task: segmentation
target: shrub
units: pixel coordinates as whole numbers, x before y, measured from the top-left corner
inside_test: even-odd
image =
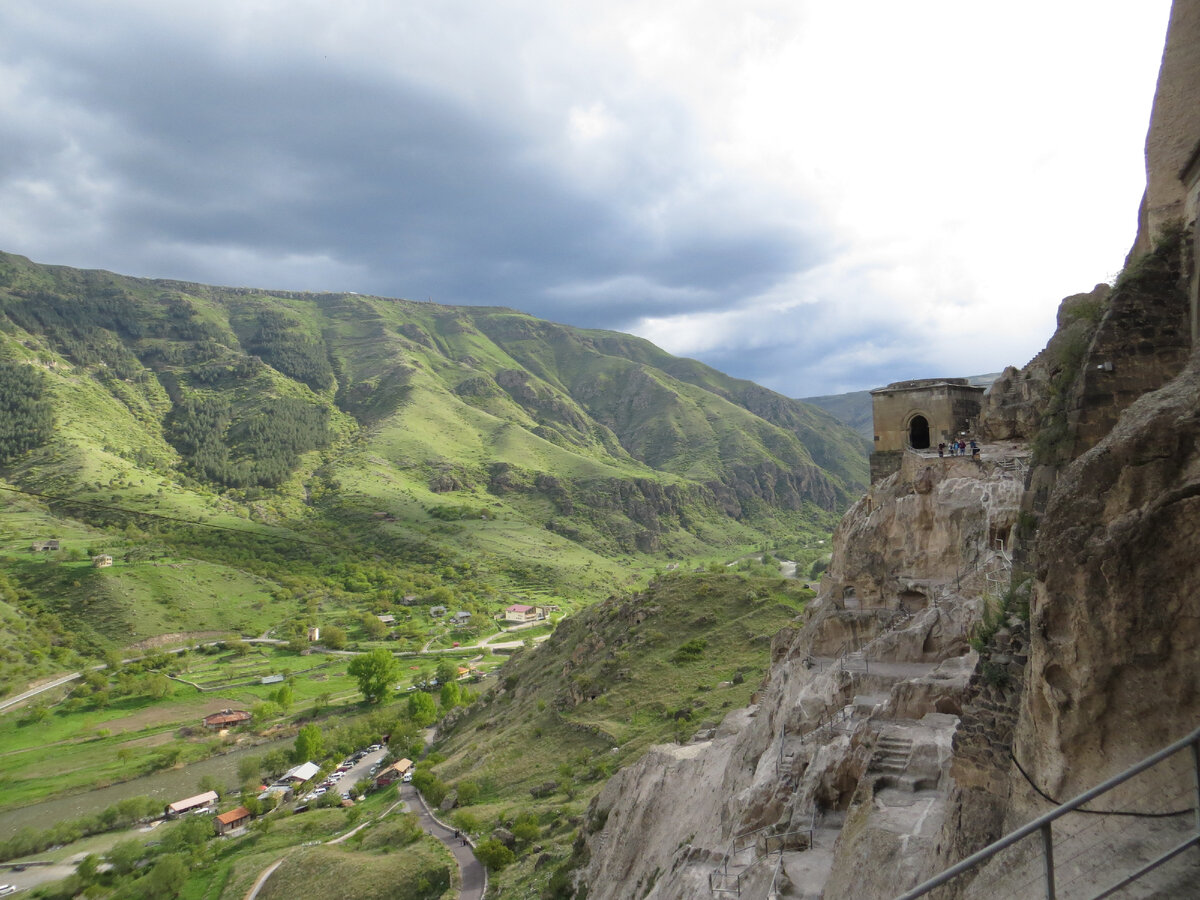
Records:
[[[475,850],[475,854],[490,871],[499,871],[515,861],[515,853],[493,837],[479,843]]]
[[[702,638],[693,638],[682,645],[676,650],[672,657],[672,661],[678,664],[699,659],[702,655],[707,645],[707,641]]]

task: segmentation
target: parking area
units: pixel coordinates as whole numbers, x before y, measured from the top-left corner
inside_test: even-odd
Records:
[[[387,753],[387,748],[377,744],[353,754],[343,761],[336,771],[303,796],[302,800],[307,801],[315,800],[328,792],[335,792],[344,798],[353,792],[353,786],[360,780],[373,777],[378,770],[380,762]]]

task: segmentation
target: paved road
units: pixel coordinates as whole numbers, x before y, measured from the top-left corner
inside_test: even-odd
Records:
[[[405,809],[417,814],[421,827],[434,836],[442,840],[455,856],[462,875],[462,885],[460,893],[460,900],[482,900],[486,886],[485,869],[475,856],[471,847],[463,845],[460,839],[456,838],[453,830],[438,823],[429,812],[423,801],[411,784],[401,784],[401,796],[405,802]]]

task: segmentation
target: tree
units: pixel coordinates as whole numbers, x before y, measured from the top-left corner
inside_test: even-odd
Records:
[[[279,706],[282,711],[286,714],[290,709],[294,701],[294,696],[292,688],[288,685],[284,685],[270,694],[270,699]]]
[[[170,854],[161,858],[141,881],[139,887],[143,889],[138,892],[143,896],[157,900],[177,897],[182,889],[188,877],[188,869],[182,856],[177,854]]]
[[[136,868],[137,864],[148,851],[142,843],[133,839],[119,841],[113,845],[107,853],[107,860],[117,874],[122,875],[128,874]]]
[[[338,650],[344,649],[348,641],[346,631],[337,625],[328,625],[323,628],[322,633],[322,643],[330,649]]]
[[[451,681],[442,685],[440,692],[440,705],[443,711],[448,711],[458,705],[461,700],[459,685],[455,682]]]
[[[79,862],[76,869],[76,873],[85,884],[89,884],[95,880],[98,874],[99,858],[93,854],[89,853]]]
[[[263,761],[261,757],[247,756],[238,760],[237,770],[238,780],[242,783],[257,780],[261,771]]]
[[[457,798],[460,805],[471,805],[478,800],[480,793],[479,785],[475,782],[470,780],[462,780],[456,786]]]
[[[437,711],[435,702],[429,694],[421,691],[417,691],[409,694],[408,709],[409,716],[416,725],[423,728],[427,727],[437,720]]]
[[[387,627],[377,616],[370,613],[364,613],[361,618],[361,623],[368,637],[373,640],[379,640],[387,633]]]
[[[348,666],[346,673],[357,680],[360,691],[368,702],[378,703],[388,696],[398,676],[399,665],[390,652],[382,648],[378,648],[367,653],[355,657]]]
[[[270,701],[263,701],[253,705],[251,711],[253,724],[257,727],[263,727],[267,721],[276,718],[280,713],[278,706],[274,703]]]
[[[439,683],[444,685],[457,680],[458,666],[452,661],[443,657],[439,662],[436,669],[435,675]]]
[[[475,850],[475,854],[490,871],[498,871],[515,861],[514,852],[493,837],[479,843]]]
[[[319,726],[314,723],[309,723],[300,728],[296,738],[293,756],[293,760],[297,762],[303,762],[322,758],[325,754],[324,737]]]
[[[170,693],[172,688],[171,681],[164,675],[158,673],[147,676],[144,687],[146,694],[154,699],[163,699]]]

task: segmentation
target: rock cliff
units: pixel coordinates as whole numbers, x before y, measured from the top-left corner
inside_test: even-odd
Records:
[[[1119,283],[1063,300],[1055,337],[1024,370],[1007,369],[985,400],[980,429],[988,442],[983,461],[927,459],[908,451],[899,472],[871,488],[838,525],[832,561],[817,599],[798,623],[775,637],[772,667],[750,709],[731,715],[717,732],[688,745],[662,749],[617,775],[596,800],[583,835],[591,859],[575,876],[591,898],[685,898],[710,896],[868,898],[894,895],[1198,727],[1200,714],[1200,351],[1192,344],[1188,286],[1195,276],[1194,233],[1179,224],[1184,201],[1179,170],[1200,138],[1200,0],[1175,0],[1147,147],[1148,185],[1137,239]],[[1145,861],[1191,825],[1189,760],[1177,760],[1055,824],[1056,840],[1069,848],[1062,862],[1063,896],[1089,896]],[[1042,860],[1032,846],[1018,846],[941,897],[1032,896],[1040,890]],[[1195,896],[1200,864],[1186,856],[1151,877],[1142,896]]]
[[[660,748],[614,777],[592,806],[586,838],[590,861],[576,876],[591,898],[691,898],[724,884],[761,897],[772,883],[794,896],[875,897],[881,884],[911,883],[929,867],[918,848],[933,849],[949,797],[952,739],[977,659],[968,638],[990,588],[1006,576],[1022,490],[1020,452],[1010,447],[982,460],[925,458],[910,454],[899,472],[879,484],[846,515],[837,532],[833,560],[819,596],[796,627],[780,633],[773,643],[773,665],[753,707],[728,717],[717,732],[686,746]],[[889,867],[860,867],[851,862],[864,856],[889,859]]]

